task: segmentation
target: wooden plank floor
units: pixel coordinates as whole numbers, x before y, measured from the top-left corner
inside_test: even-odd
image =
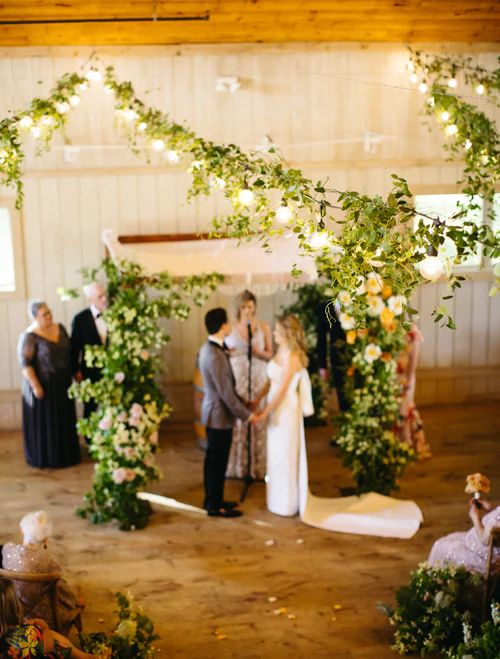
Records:
[[[266,511],[263,484],[254,485],[243,508],[245,516],[237,520],[208,519],[158,509],[146,531],[122,533],[110,526],[95,527],[73,515],[89,481],[93,466],[88,460],[79,467],[60,471],[37,471],[25,466],[20,433],[0,434],[0,544],[17,538],[19,517],[31,510],[44,508],[54,517],[53,553],[58,556],[71,583],[79,585],[89,604],[84,619],[85,630],[109,628],[114,604],[113,591],[128,588],[154,619],[161,637],[159,656],[191,659],[217,657],[260,658],[275,657],[356,659],[361,657],[383,659],[396,655],[390,651],[391,629],[376,609],[377,601],[391,601],[394,590],[408,579],[409,570],[426,557],[434,539],[452,531],[468,528],[467,497],[463,492],[465,474],[481,470],[493,479],[492,499],[500,503],[500,421],[497,405],[430,408],[422,411],[428,436],[434,452],[434,459],[411,466],[402,484],[401,497],[414,499],[422,508],[426,522],[415,538],[405,541],[331,533],[307,527],[298,520],[275,517]],[[202,452],[197,448],[190,426],[166,425],[159,459],[165,478],[154,490],[198,506],[202,499]],[[337,496],[337,488],[350,485],[349,476],[341,467],[337,450],[328,447],[328,429],[308,430],[309,466],[313,493],[324,496]],[[271,613],[276,607],[285,607],[295,620]],[[231,481],[227,494],[236,498],[241,485]],[[215,629],[227,635],[227,640],[216,640]],[[274,605],[266,601],[271,595],[279,599]],[[337,612],[332,608],[338,603],[344,608]]]

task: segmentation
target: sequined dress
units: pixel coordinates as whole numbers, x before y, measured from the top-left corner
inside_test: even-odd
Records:
[[[428,561],[431,566],[436,566],[440,564],[451,563],[462,566],[469,570],[483,574],[486,572],[488,553],[488,545],[483,545],[474,526],[467,532],[456,532],[439,539],[434,544],[431,550]],[[490,532],[493,527],[500,527],[500,506],[483,517],[482,522],[486,532]],[[500,567],[500,549],[494,546],[492,561],[496,572]]]
[[[43,468],[62,468],[80,463],[80,452],[76,426],[76,413],[74,401],[68,398],[67,391],[72,381],[70,354],[70,340],[64,327],[59,324],[60,330],[58,341],[54,342],[33,332],[26,331],[20,336],[18,344],[18,357],[21,368],[32,366],[45,393],[42,399],[36,399],[26,377],[22,382],[24,448],[27,463],[32,467]]]
[[[8,543],[2,549],[2,564],[4,569],[14,572],[19,572],[31,574],[49,574],[62,571],[60,566],[48,551],[41,547],[33,547]],[[29,606],[31,610],[30,617],[43,618],[52,629],[56,626],[52,614],[52,607],[49,593],[42,594],[46,584],[15,581],[16,592],[21,602]],[[63,627],[73,619],[73,614],[76,607],[76,597],[68,583],[62,577],[58,582],[59,610]],[[33,603],[40,603],[33,609],[31,608]]]
[[[236,384],[236,392],[243,400],[248,400],[248,344],[234,326],[232,332],[225,342],[230,349],[230,361]],[[235,424],[233,432],[233,440],[226,475],[230,477],[243,478],[247,472],[248,455],[247,450],[247,432],[248,424],[238,419]],[[251,477],[262,480],[266,474],[266,444],[267,422],[251,425]],[[252,359],[251,382],[251,400],[255,399],[257,395],[263,388],[267,380],[266,371],[267,363],[253,355]],[[265,338],[261,327],[257,326],[253,336],[252,345],[261,350],[265,350]],[[265,401],[263,401],[257,411],[262,411],[265,406]]]

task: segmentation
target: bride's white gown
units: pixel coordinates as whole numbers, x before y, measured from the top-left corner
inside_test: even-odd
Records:
[[[318,498],[309,492],[307,458],[303,417],[314,413],[309,375],[305,368],[294,376],[284,399],[271,416],[267,436],[267,506],[270,512],[283,516],[292,516],[299,513],[302,521],[309,525],[333,531],[389,537],[410,538],[417,532],[424,517],[415,502],[398,500],[374,493],[364,494],[358,497]],[[267,374],[270,381],[269,400],[272,400],[281,387],[284,370],[274,359],[267,366]]]

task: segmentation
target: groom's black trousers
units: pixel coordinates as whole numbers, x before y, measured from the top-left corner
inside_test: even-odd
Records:
[[[208,510],[221,508],[224,497],[225,476],[227,468],[232,441],[233,429],[217,429],[206,427],[207,441],[207,447],[204,465],[204,473],[205,495],[204,508]]]

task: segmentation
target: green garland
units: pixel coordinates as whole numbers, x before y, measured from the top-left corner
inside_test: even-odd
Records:
[[[96,383],[87,380],[72,385],[68,393],[84,403],[93,398],[100,406],[88,419],[81,419],[78,423],[79,432],[91,440],[90,453],[96,461],[92,490],[84,496],[84,505],[76,512],[81,518],[89,517],[93,523],[104,523],[115,519],[123,530],[137,529],[146,527],[150,513],[150,505],[136,497],[138,492],[162,476],[154,460],[158,444],[158,432],[161,421],[169,415],[171,408],[165,401],[155,378],[161,366],[160,349],[170,339],[159,326],[159,318],[187,319],[190,309],[187,299],[200,307],[208,297],[206,291],[213,291],[223,278],[217,274],[185,278],[180,282],[164,273],[148,277],[137,263],[123,261],[117,264],[109,259],[103,261],[100,268],[85,272],[86,281],[103,280],[107,287],[110,307],[104,312],[108,333],[108,346],[87,346],[85,356],[87,365],[102,368],[102,378]],[[70,291],[60,291],[65,298],[72,296]]]
[[[281,313],[285,315],[294,314],[298,317],[304,329],[307,338],[309,363],[308,368],[311,380],[314,411],[314,415],[305,419],[305,424],[310,427],[326,425],[328,416],[327,403],[327,397],[329,386],[318,374],[317,344],[317,318],[318,310],[332,295],[327,284],[318,282],[314,284],[307,284],[294,288],[296,299],[293,304],[281,307]]]

